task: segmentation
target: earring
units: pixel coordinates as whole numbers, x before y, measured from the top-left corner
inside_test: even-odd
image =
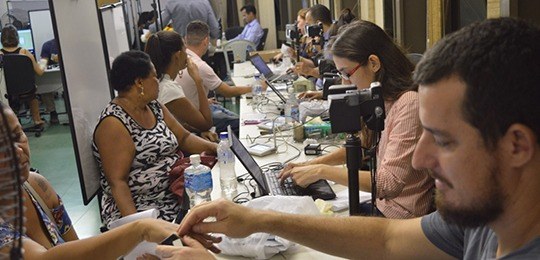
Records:
[[[140,91],[141,89],[140,96],[143,97],[144,97],[144,89],[141,84],[140,86],[139,84]]]

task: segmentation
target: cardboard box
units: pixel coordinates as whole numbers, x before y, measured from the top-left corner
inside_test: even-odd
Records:
[[[271,58],[272,58],[276,55],[280,53],[280,49],[276,49],[272,50],[267,50],[250,52],[250,55],[259,54],[266,63],[269,63]]]

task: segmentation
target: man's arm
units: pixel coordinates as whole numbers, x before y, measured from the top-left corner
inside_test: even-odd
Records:
[[[232,237],[244,237],[250,234],[260,232],[271,233],[323,252],[347,258],[384,259],[451,259],[451,257],[432,244],[424,235],[419,218],[406,220],[392,220],[380,218],[362,217],[331,217],[298,215],[251,209],[224,200],[220,200],[196,207],[186,216],[179,229],[179,235],[187,234],[190,230],[199,233],[222,233]],[[216,222],[202,222],[209,216],[216,217]]]
[[[236,86],[234,87],[230,86],[224,82],[222,82],[218,88],[216,90],[219,94],[223,96],[228,98],[230,97],[234,97],[242,95],[242,94],[251,93],[252,89],[251,87],[247,86]]]

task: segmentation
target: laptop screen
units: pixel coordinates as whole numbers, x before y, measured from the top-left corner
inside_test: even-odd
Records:
[[[256,54],[252,56],[251,55],[250,60],[257,70],[267,78],[267,79],[273,76],[273,72],[271,70],[259,54]]]
[[[239,140],[235,134],[231,134],[231,143],[232,141],[231,149],[238,159],[247,170],[257,183],[260,189],[262,195],[267,195],[269,190],[263,173],[261,169],[247,150],[244,146]]]

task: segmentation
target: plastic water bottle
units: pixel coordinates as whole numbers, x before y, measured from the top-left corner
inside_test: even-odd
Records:
[[[220,181],[222,193],[226,196],[225,197],[231,198],[237,194],[237,182],[235,170],[235,157],[230,147],[231,145],[229,141],[228,134],[227,132],[220,132],[220,141],[218,145],[217,152],[218,160],[220,171]]]
[[[256,109],[258,105],[262,102],[262,86],[260,80],[260,73],[259,75],[258,73],[254,75],[255,81],[252,86],[252,108],[255,109]]]
[[[299,119],[299,106],[297,98],[293,88],[288,88],[289,98],[286,102],[285,106],[285,110],[286,122],[291,122],[300,120]]]
[[[225,32],[222,32],[221,42],[221,46],[225,45],[225,44],[227,41]]]
[[[190,200],[190,204],[191,208],[203,202],[207,201],[211,201],[211,194],[213,187],[212,177],[210,168],[204,165],[200,164],[200,155],[195,154],[190,156],[191,166],[185,169],[184,173],[185,181],[185,187]]]

